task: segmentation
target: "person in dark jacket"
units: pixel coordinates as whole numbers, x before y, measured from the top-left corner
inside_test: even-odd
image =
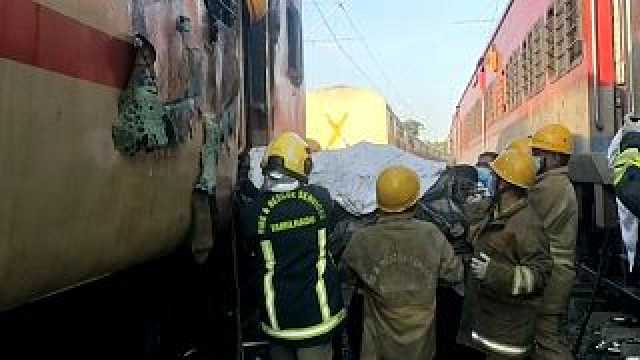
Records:
[[[543,297],[543,290],[550,275],[552,266],[548,240],[544,235],[542,222],[528,203],[527,189],[535,183],[535,165],[531,155],[508,149],[490,164],[498,179],[497,204],[477,237],[473,239],[474,255],[471,264],[471,276],[467,276],[467,282],[459,342],[485,352],[488,359],[525,359],[533,353],[537,314]]]
[[[538,160],[538,175],[535,185],[529,190],[529,202],[542,221],[544,228],[544,232],[550,243],[550,250],[553,261],[552,273],[544,292],[544,300],[537,320],[535,360],[571,360],[573,357],[567,336],[569,299],[576,277],[576,242],[578,231],[578,206],[575,192],[569,177],[568,163],[573,149],[572,135],[567,128],[559,124],[550,124],[538,130],[532,138],[531,145],[533,154]]]
[[[331,343],[333,335],[339,330],[346,316],[337,269],[332,257],[328,250],[328,237],[332,223],[332,202],[327,190],[319,186],[306,184],[312,166],[309,148],[302,138],[293,133],[283,133],[268,146],[263,163],[264,185],[254,201],[241,210],[242,229],[245,239],[253,239],[260,262],[258,287],[262,309],[262,329],[271,342],[271,359],[330,360],[333,352]]]
[[[632,130],[625,131],[620,142],[619,150],[614,159],[614,180],[616,195],[625,207],[636,217],[640,217],[640,125],[634,124],[635,128],[630,127]]]

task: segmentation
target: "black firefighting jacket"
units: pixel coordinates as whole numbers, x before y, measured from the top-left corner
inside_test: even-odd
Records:
[[[260,260],[258,286],[258,294],[262,308],[262,329],[271,340],[298,347],[305,347],[329,341],[332,334],[342,323],[346,316],[341,291],[337,268],[331,255],[328,250],[328,236],[331,229],[332,203],[328,191],[320,186],[306,185],[292,191],[278,193],[260,192],[252,202],[241,210],[241,221],[244,238],[252,241],[257,255]]]

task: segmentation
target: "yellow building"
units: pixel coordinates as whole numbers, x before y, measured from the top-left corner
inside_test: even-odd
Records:
[[[327,88],[308,92],[306,98],[306,137],[317,141],[323,149],[339,149],[365,141],[377,144],[396,144],[394,133],[400,128],[398,119],[388,106],[385,98],[373,91],[364,89],[340,86]]]

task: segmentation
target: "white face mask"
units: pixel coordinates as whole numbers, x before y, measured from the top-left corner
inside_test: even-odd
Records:
[[[268,191],[273,192],[285,192],[292,191],[300,187],[300,182],[297,180],[279,172],[272,171],[265,175],[264,180],[263,188]]]

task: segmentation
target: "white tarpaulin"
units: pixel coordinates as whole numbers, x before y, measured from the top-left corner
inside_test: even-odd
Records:
[[[367,143],[360,143],[354,146],[340,150],[324,151],[313,154],[313,171],[309,178],[310,183],[320,185],[328,189],[333,199],[347,211],[356,216],[368,214],[376,210],[376,193],[375,189],[377,176],[386,167],[394,165],[403,165],[414,169],[421,178],[421,197],[436,180],[440,171],[446,167],[445,163],[423,159],[390,145],[379,145]],[[263,178],[260,165],[265,149],[264,147],[250,149],[250,155],[251,167],[249,175],[252,182],[258,188],[262,187]]]
[[[633,271],[638,239],[639,219],[634,216],[622,203],[617,198],[618,212],[621,231],[623,240],[626,248],[630,271]],[[623,135],[628,131],[640,131],[639,125],[630,121],[626,121],[626,125],[621,128],[613,139],[608,150],[609,167],[613,169],[615,158],[619,153],[619,148]]]

